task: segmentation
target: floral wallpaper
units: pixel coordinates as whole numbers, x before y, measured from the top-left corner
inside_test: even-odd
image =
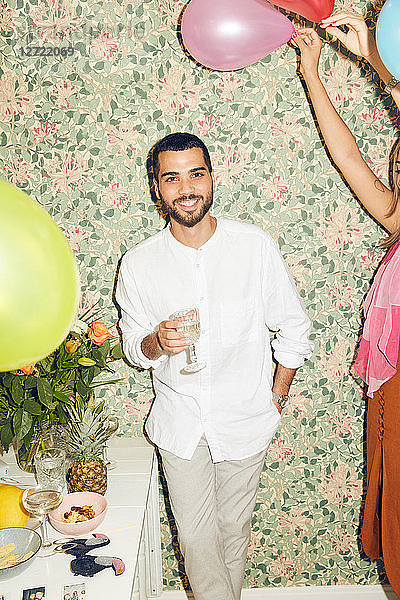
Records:
[[[275,237],[289,266],[314,325],[315,354],[296,377],[291,404],[269,449],[254,518],[245,582],[247,587],[378,583],[381,567],[363,557],[358,540],[360,503],[362,498],[364,401],[360,384],[350,370],[359,328],[362,301],[382,254],[377,246],[383,232],[367,217],[327,157],[296,69],[295,51],[286,45],[252,66],[236,72],[220,73],[201,68],[184,55],[177,39],[176,24],[184,3],[179,0],[4,0],[0,8],[1,51],[0,104],[1,145],[0,174],[38,200],[63,229],[80,265],[83,287],[82,310],[99,301],[107,325],[116,324],[117,311],[111,299],[118,261],[125,251],[164,226],[150,198],[146,172],[147,151],[157,139],[173,131],[191,131],[201,136],[211,150],[216,181],[214,214],[257,224]],[[353,131],[368,162],[379,177],[386,179],[388,150],[396,132],[395,113],[364,65],[338,54],[333,45],[325,43],[320,70],[333,101]],[[102,392],[120,419],[122,435],[139,436],[152,398],[150,374],[122,365],[123,385]],[[166,515],[162,508],[162,530],[165,588],[176,589],[182,586]],[[336,7],[360,10],[376,22],[376,9],[363,0],[337,0]]]

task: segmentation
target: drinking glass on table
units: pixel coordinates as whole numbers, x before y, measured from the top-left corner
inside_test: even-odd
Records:
[[[181,324],[177,331],[184,332],[186,337],[192,342],[188,349],[189,353],[189,363],[182,369],[181,373],[192,373],[197,372],[205,367],[206,363],[198,361],[195,348],[195,343],[199,340],[201,331],[200,324],[199,312],[197,308],[192,308],[188,309],[182,309],[175,312],[169,316],[170,320],[178,320]]]
[[[49,539],[47,528],[47,513],[58,507],[62,500],[62,493],[60,489],[48,489],[39,485],[38,486],[24,490],[22,497],[22,503],[25,509],[31,514],[40,520],[42,543],[42,547],[38,555],[47,556],[46,549],[53,544]]]
[[[66,455],[64,449],[52,447],[39,450],[35,453],[34,461],[37,483],[43,488],[52,489],[56,489],[62,492],[66,492]]]

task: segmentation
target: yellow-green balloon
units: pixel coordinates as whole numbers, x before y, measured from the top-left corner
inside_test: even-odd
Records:
[[[61,230],[42,207],[25,193],[8,183],[0,180],[0,371],[14,370],[32,364],[51,353],[65,338],[76,316],[79,300],[79,278],[77,265],[71,249]]]

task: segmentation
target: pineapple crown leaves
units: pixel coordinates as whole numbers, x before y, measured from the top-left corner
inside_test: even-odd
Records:
[[[68,438],[68,442],[73,453],[79,459],[89,460],[98,456],[101,452],[102,447],[109,436],[106,422],[107,414],[105,410],[104,401],[94,406],[85,406],[81,400],[78,400],[74,406],[68,406],[67,411],[69,419],[66,428]]]

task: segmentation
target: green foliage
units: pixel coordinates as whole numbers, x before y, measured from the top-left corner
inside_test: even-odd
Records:
[[[121,343],[111,344],[108,338],[99,345],[91,341],[93,336],[89,327],[84,321],[78,321],[78,327],[70,332],[64,342],[51,354],[38,362],[29,369],[19,370],[0,373],[0,445],[6,452],[14,439],[23,443],[28,447],[34,433],[35,428],[41,430],[43,424],[50,424],[56,421],[63,423],[67,420],[68,408],[73,406],[78,400],[86,406],[94,392],[94,387],[115,383],[119,379],[97,379],[102,372],[115,373],[109,364],[122,357]]]

